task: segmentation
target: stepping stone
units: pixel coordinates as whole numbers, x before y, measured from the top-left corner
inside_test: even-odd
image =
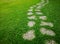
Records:
[[[39,19],[43,20],[47,20],[47,17],[45,16],[39,16]]]
[[[33,12],[33,9],[29,9],[28,11],[31,12]]]
[[[46,40],[45,44],[58,44],[53,40]]]
[[[36,12],[36,14],[40,15],[44,14],[41,12]]]
[[[36,31],[32,30],[30,30],[24,34],[23,35],[23,39],[28,40],[33,40],[35,37],[35,33],[34,32]]]
[[[35,21],[36,17],[37,16],[29,16],[28,19],[34,19]]]
[[[28,24],[29,27],[33,27],[35,24],[35,22],[33,21],[29,21]]]
[[[33,13],[32,12],[28,12],[27,15],[33,15]]]
[[[54,36],[56,35],[54,31],[44,28],[40,28],[40,30],[41,34],[45,35]]]
[[[41,21],[40,26],[46,26],[53,27],[53,23],[49,22],[47,22]]]

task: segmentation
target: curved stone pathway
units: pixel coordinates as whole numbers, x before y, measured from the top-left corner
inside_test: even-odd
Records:
[[[45,28],[42,26],[47,26],[52,27],[50,28],[54,27],[53,23],[51,22],[47,22],[48,17],[44,15],[44,14],[41,10],[41,8],[48,4],[50,2],[47,0],[41,0],[41,2],[36,4],[37,5],[33,5],[33,6],[29,8],[27,13],[28,17],[27,17],[29,20],[27,24],[27,27],[28,25],[30,29],[31,28],[35,26],[36,22],[33,20],[38,20],[38,18],[42,21],[41,22],[39,25],[43,27],[40,28],[39,30],[41,34],[46,35],[53,36],[53,37],[57,34],[55,32],[50,29]],[[33,30],[30,30],[23,34],[23,39],[28,40],[33,40],[35,37],[35,30],[31,29]],[[46,43],[44,44],[58,44],[53,40],[46,40]],[[40,17],[37,18],[38,15]],[[34,15],[35,14],[37,15]]]

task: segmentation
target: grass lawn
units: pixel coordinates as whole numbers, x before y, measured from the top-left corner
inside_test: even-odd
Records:
[[[37,24],[37,25],[36,24],[34,28],[33,26],[33,30],[35,30],[35,32],[36,38],[30,41],[28,40],[24,40],[22,37],[23,34],[29,30],[31,30],[27,25],[27,24],[29,20],[27,19],[28,15],[27,17],[27,11],[29,8],[30,7],[33,5],[37,4],[40,0],[0,0],[0,44],[44,44],[45,42],[43,41],[53,39],[54,40],[59,44],[60,44],[60,0],[49,0],[49,3],[41,9],[43,11],[44,15],[46,15],[48,18],[48,20],[46,21],[51,22],[55,25],[54,26],[53,28],[47,27],[45,28],[48,28],[52,30],[57,34],[55,35],[57,36],[53,37],[46,35],[42,35],[39,31],[39,29],[42,28],[38,26],[40,24],[38,23],[39,21],[40,20],[36,20]]]

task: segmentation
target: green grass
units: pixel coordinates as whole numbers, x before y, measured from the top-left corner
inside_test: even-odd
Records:
[[[37,22],[37,24],[34,28],[36,36],[36,38],[35,39],[31,41],[25,40],[22,38],[22,34],[23,34],[29,30],[30,30],[27,25],[27,23],[29,20],[27,18],[27,11],[29,8],[31,6],[37,3],[38,2],[40,1],[38,0],[12,0],[14,1],[10,0],[11,1],[4,0],[0,0],[0,44],[44,44],[44,40],[48,39],[46,40],[51,39],[55,40],[58,44],[60,44],[60,12],[59,14],[60,10],[60,1],[58,0],[49,0],[49,4],[46,6],[42,8],[42,10],[48,18],[48,20],[46,21],[53,22],[54,23],[54,27],[53,28],[47,27],[48,28],[53,30],[56,34],[56,36],[54,37],[49,36],[40,34],[39,29],[41,27],[37,26],[40,24],[38,24],[39,20],[35,21]]]

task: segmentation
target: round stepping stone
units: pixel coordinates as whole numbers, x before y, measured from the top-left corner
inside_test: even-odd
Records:
[[[33,21],[29,21],[28,24],[29,27],[33,27],[35,24],[35,22]]]
[[[33,40],[35,37],[34,30],[29,30],[29,31],[23,34],[23,39],[28,40]]]

